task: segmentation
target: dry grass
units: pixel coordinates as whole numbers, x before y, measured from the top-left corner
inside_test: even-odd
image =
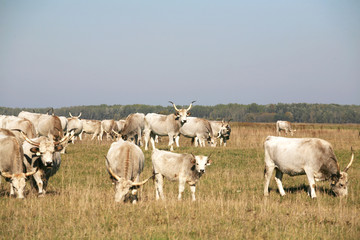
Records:
[[[329,182],[317,183],[318,198],[314,200],[306,195],[307,181],[305,176],[293,177],[284,176],[284,187],[288,194],[284,197],[279,197],[274,180],[269,184],[272,189],[268,198],[263,198],[263,142],[267,135],[275,135],[274,124],[255,124],[233,123],[231,138],[226,148],[195,148],[190,146],[190,140],[181,138],[182,147],[176,151],[207,155],[212,153],[213,163],[197,185],[196,202],[191,202],[190,191],[186,189],[182,201],[176,201],[178,188],[177,183],[165,181],[165,193],[166,201],[155,201],[154,185],[151,181],[142,188],[138,205],[118,204],[114,203],[114,190],[105,169],[104,156],[109,148],[110,142],[99,144],[89,141],[79,142],[69,147],[68,153],[62,156],[62,165],[60,171],[50,180],[47,197],[37,198],[36,193],[27,185],[27,198],[22,201],[8,197],[8,183],[2,182],[0,188],[0,214],[1,220],[0,239],[37,239],[41,238],[62,239],[360,239],[360,186],[359,182],[360,170],[359,158],[360,140],[358,133],[359,125],[295,125],[296,137],[320,137],[333,143],[341,168],[350,160],[350,145],[356,150],[355,162],[349,171],[350,181],[349,197],[342,199],[332,197],[329,192]],[[151,174],[150,152],[145,152],[146,164],[142,179]],[[167,139],[163,138],[159,147],[166,148]]]

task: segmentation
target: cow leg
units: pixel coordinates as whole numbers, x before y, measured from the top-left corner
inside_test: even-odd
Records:
[[[192,196],[192,201],[195,201],[196,200],[195,196],[196,186],[194,183],[194,185],[190,185],[190,188]]]
[[[181,200],[182,194],[184,191],[185,187],[186,179],[179,178],[179,189],[178,200]]]
[[[10,197],[15,195],[13,187],[13,185],[14,184],[10,183]]]
[[[175,138],[175,142],[177,147],[179,147],[179,141],[180,137],[178,134]]]
[[[156,196],[156,200],[159,200],[161,197],[162,201],[164,199],[163,190],[163,176],[159,173],[155,175],[155,180]]]
[[[279,191],[281,196],[284,196],[285,194],[285,192],[283,188],[282,181],[283,173],[278,169],[276,169],[275,180],[277,184],[278,188]]]
[[[45,192],[43,189],[43,182],[41,178],[41,174],[43,173],[38,172],[33,175],[33,179],[34,179],[38,189],[38,193],[40,197],[41,196],[46,193]]]
[[[144,138],[145,150],[148,150],[148,145],[150,137],[150,135],[151,131],[149,129],[145,129],[144,132]]]
[[[270,165],[272,166],[265,166],[264,175],[264,196],[268,196],[269,194],[268,188],[269,186],[272,174],[275,167],[276,166]]]
[[[173,146],[174,140],[174,135],[173,134],[169,134],[168,136],[169,138],[169,142],[168,146],[170,146],[170,151],[173,151],[174,150]]]
[[[316,197],[315,186],[315,182],[314,175],[312,171],[313,170],[305,169],[305,172],[307,176],[309,183],[309,188],[308,193],[311,197],[312,198],[316,198],[317,196]]]

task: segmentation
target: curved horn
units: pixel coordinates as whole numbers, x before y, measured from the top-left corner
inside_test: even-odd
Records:
[[[107,164],[106,167],[107,165],[107,169],[111,176],[115,178],[119,183],[121,179],[121,178],[112,171],[108,160],[106,156],[105,156]]]
[[[354,153],[352,148],[351,146],[351,150],[352,154],[351,159],[349,163],[345,169],[344,168],[343,172],[347,172],[348,170],[351,166],[353,162],[354,158]]]
[[[155,174],[154,175],[141,182],[138,182],[134,183],[133,181],[132,186],[141,186],[145,184],[147,182],[152,178],[154,178]]]
[[[27,177],[35,174],[38,170],[38,168],[36,168],[36,170],[32,172],[29,172],[25,173],[25,177]]]
[[[20,131],[21,134],[26,141],[31,144],[35,146],[40,146],[40,143],[34,141],[28,138],[26,134],[21,130],[20,129],[16,129],[14,130]]]
[[[78,117],[79,119],[82,114],[82,112],[80,112],[80,113],[77,117],[77,119]]]
[[[73,137],[75,133],[75,129],[71,129],[62,139],[56,142],[53,143],[56,145],[58,145],[63,143],[67,141]]]
[[[72,112],[69,112],[69,116],[72,117],[73,117],[71,113]]]
[[[9,174],[8,172],[1,172],[1,175],[5,178],[12,178],[13,176],[13,174]]]
[[[112,132],[117,136],[122,136],[120,134],[112,129]]]
[[[168,101],[172,104],[173,104],[174,109],[177,111],[179,111],[179,108],[178,110],[176,106],[172,101]]]
[[[188,111],[192,108],[192,104],[197,101],[192,101],[187,110]]]

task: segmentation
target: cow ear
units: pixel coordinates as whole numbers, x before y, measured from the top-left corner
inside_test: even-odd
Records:
[[[190,116],[192,114],[189,112],[187,112],[187,116]]]
[[[209,159],[208,160],[206,165],[211,165],[212,161],[213,160]]]
[[[193,165],[194,164],[196,163],[196,159],[194,155],[191,153],[192,157],[190,161]]]
[[[62,150],[63,148],[63,146],[61,145],[56,145],[55,147],[55,151],[58,152]]]
[[[30,150],[31,152],[36,154],[39,153],[39,148],[35,147],[34,147],[30,148]]]

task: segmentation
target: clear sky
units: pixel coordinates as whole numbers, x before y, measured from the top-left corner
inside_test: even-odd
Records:
[[[135,104],[168,105],[169,99],[180,105],[186,105],[195,99],[198,105],[210,105],[234,103],[244,104],[297,103],[317,103],[360,104],[360,1],[318,0],[271,1],[265,0],[233,1],[189,0],[175,1],[137,0],[133,1],[57,0],[38,1],[0,0],[0,107],[58,107],[107,104]]]

